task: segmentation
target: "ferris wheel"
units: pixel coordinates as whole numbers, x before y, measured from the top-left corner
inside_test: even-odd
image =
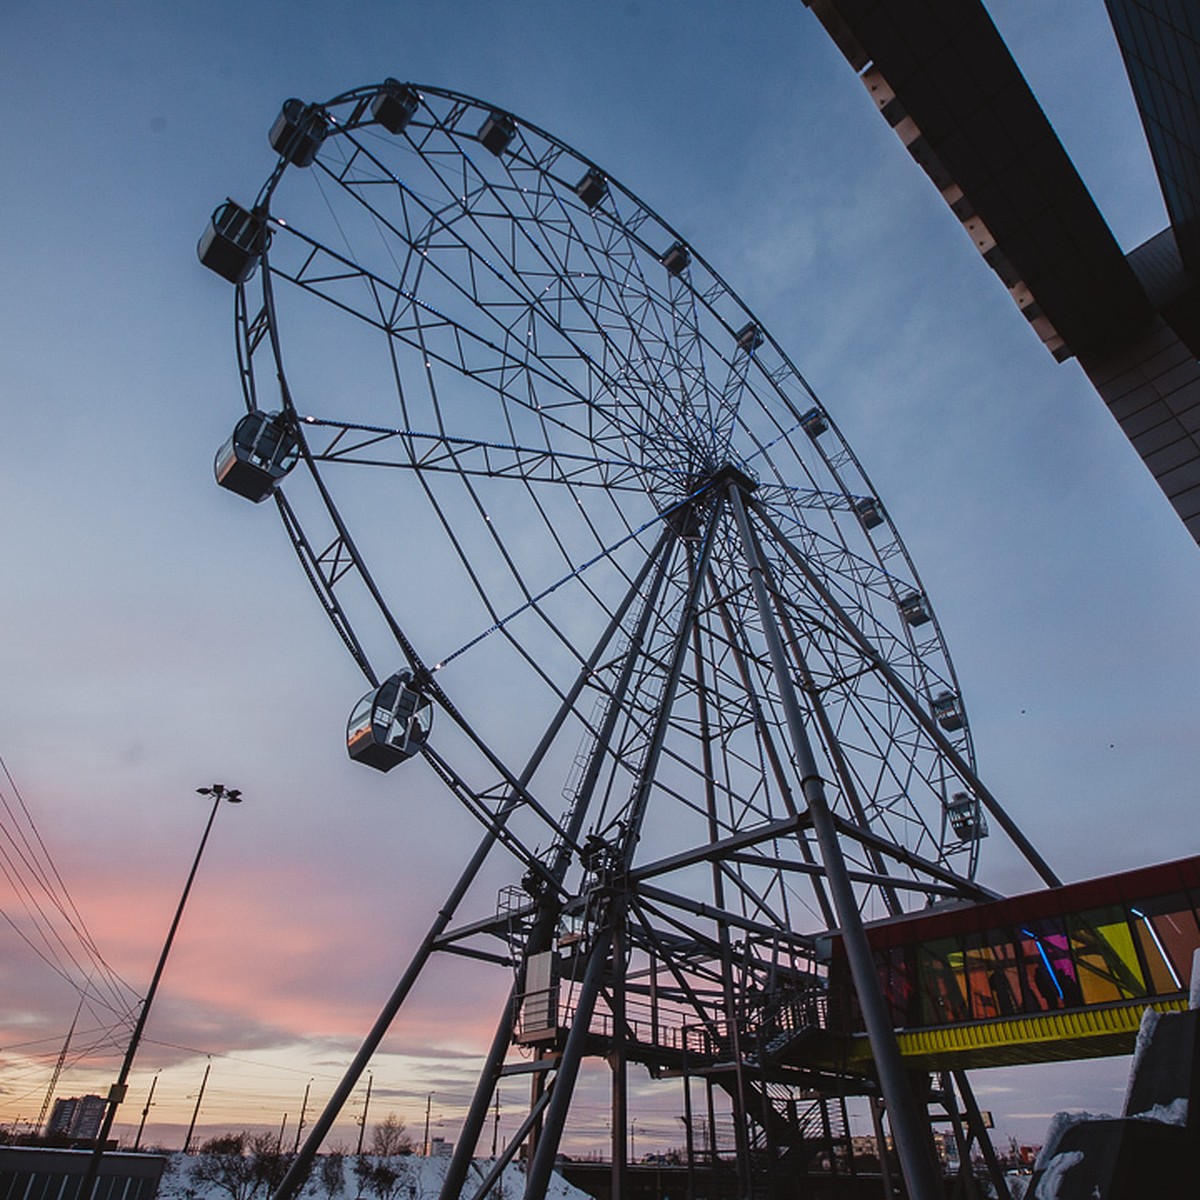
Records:
[[[532,1140],[529,1195],[537,1195],[564,1130],[577,1060],[601,1045],[642,1063],[700,1033],[712,1043],[757,1004],[821,990],[823,936],[952,897],[982,897],[975,875],[988,811],[1037,865],[1036,854],[977,777],[964,702],[931,602],[886,508],[830,414],[762,323],[680,233],[583,154],[511,113],[453,91],[386,80],[313,105],[289,99],[269,133],[279,161],[251,204],[221,204],[199,245],[201,261],[236,286],[236,345],[246,411],[215,461],[218,483],[252,502],[273,502],[318,600],[367,681],[363,698],[347,697],[349,757],[375,770],[430,773],[481,823],[481,840],[380,1022],[386,1028],[431,953],[460,953],[500,964],[513,979],[463,1139],[469,1154],[512,1043],[548,1064],[513,1149]],[[513,883],[487,904],[472,892],[484,860],[508,859]],[[651,1041],[634,1034],[636,1006],[653,1006]]]

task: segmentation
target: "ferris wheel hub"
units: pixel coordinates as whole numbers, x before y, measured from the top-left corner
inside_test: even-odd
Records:
[[[662,511],[662,518],[685,540],[700,539],[704,526],[703,514],[711,507],[714,497],[720,495],[732,482],[743,494],[750,494],[758,488],[758,482],[744,470],[729,462],[715,471],[689,476],[684,484],[685,496],[684,500]]]
[[[749,494],[757,490],[759,483],[753,477],[744,470],[731,463],[727,463],[711,474],[708,481],[714,489],[724,488],[731,483],[735,485],[744,493]]]

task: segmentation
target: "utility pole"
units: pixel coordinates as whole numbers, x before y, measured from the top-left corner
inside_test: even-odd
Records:
[[[201,1105],[211,1069],[211,1060],[206,1066],[189,1126],[183,1149],[185,1155],[189,1153],[192,1139]]]
[[[423,1155],[429,1157],[431,1152],[430,1141],[430,1121],[432,1097],[434,1093],[430,1092],[427,1097],[427,1102],[425,1120]]]
[[[297,1129],[295,1143],[293,1153],[298,1153],[300,1144],[301,1135],[305,1124],[306,1111],[310,1093],[311,1085],[312,1081],[311,1077],[305,1089]]]
[[[153,1098],[159,1076],[157,1072],[152,1080],[145,1106],[142,1111],[138,1130],[133,1148],[136,1153],[140,1148],[142,1135],[148,1114],[153,1103]]]
[[[373,1080],[373,1073],[368,1072],[368,1081],[362,1116],[359,1125],[360,1125],[356,1152],[356,1156],[361,1157],[363,1150],[363,1146],[365,1130],[367,1123]]]
[[[494,1121],[491,1154],[493,1159],[497,1157],[499,1122],[500,1122],[500,1096],[498,1087],[495,1094]]]

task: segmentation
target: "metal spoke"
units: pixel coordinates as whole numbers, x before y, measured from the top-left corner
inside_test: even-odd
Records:
[[[461,93],[387,81],[309,107],[290,101],[273,134],[282,153],[251,209],[221,208],[205,241],[235,258],[213,266],[236,280],[235,347],[246,414],[218,459],[218,481],[254,501],[271,497],[319,604],[369,684],[370,724],[419,710],[371,764],[423,772],[482,826],[480,841],[275,1200],[291,1200],[333,1117],[421,973],[436,955],[460,956],[500,974],[497,1020],[441,1194],[461,1197],[490,1102],[520,1042],[533,1088],[529,1109],[474,1193],[493,1194],[505,1165],[524,1152],[529,1200],[543,1200],[557,1153],[571,1135],[572,1094],[585,1056],[604,1055],[612,1066],[614,1189],[632,1186],[625,1123],[636,1097],[625,1076],[639,1062],[661,1076],[702,1074],[734,1123],[741,1195],[757,1190],[761,1163],[784,1165],[799,1096],[819,1085],[830,1104],[874,1084],[780,1040],[780,1022],[819,1021],[831,971],[821,949],[833,934],[845,941],[911,1190],[923,1194],[922,1143],[874,974],[866,919],[912,913],[934,898],[985,899],[993,893],[975,881],[983,824],[950,820],[951,806],[979,802],[1049,883],[1056,877],[978,777],[961,691],[929,599],[888,512],[832,418],[776,340],[682,235],[590,160],[538,127]],[[491,853],[507,884],[498,903],[478,893]]]

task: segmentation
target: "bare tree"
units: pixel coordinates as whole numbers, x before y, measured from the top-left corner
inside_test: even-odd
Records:
[[[361,1156],[355,1163],[354,1170],[360,1189],[369,1192],[379,1200],[396,1200],[406,1173],[392,1167],[387,1159],[369,1159]]]
[[[274,1193],[292,1163],[293,1155],[282,1152],[277,1136],[269,1132],[262,1132],[248,1137],[248,1149],[251,1159],[253,1177],[256,1181],[255,1192],[262,1188],[268,1195]]]
[[[405,1123],[393,1113],[389,1113],[385,1120],[373,1127],[371,1139],[371,1154],[379,1158],[388,1158],[412,1153],[413,1143],[407,1132]]]
[[[267,1132],[254,1134],[245,1131],[214,1137],[203,1143],[189,1174],[193,1185],[201,1184],[224,1193],[232,1200],[251,1200],[261,1192],[271,1193],[282,1179],[291,1157],[281,1153],[276,1136]]]
[[[342,1193],[345,1188],[345,1152],[339,1149],[334,1149],[324,1155],[320,1160],[319,1177],[321,1187],[330,1200]]]
[[[250,1170],[250,1164],[245,1154],[248,1135],[243,1132],[218,1135],[207,1140],[200,1146],[198,1156],[191,1165],[190,1176],[193,1186],[204,1185],[225,1193],[233,1200],[248,1200],[253,1193],[253,1180]]]

